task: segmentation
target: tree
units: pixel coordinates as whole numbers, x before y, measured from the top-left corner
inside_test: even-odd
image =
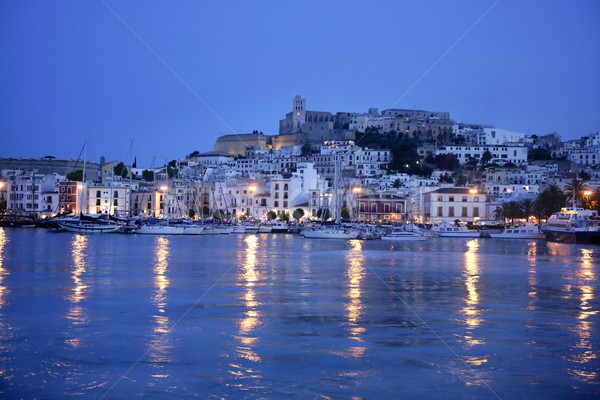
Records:
[[[553,159],[552,154],[546,149],[541,147],[537,147],[539,148],[532,149],[528,151],[528,161],[545,160],[549,160]]]
[[[171,160],[167,165],[167,169],[168,177],[171,178],[178,176],[177,161],[175,160]]]
[[[7,201],[6,199],[2,199],[1,201],[0,199],[0,213],[2,213],[6,212],[7,205]]]
[[[540,194],[535,201],[534,206],[537,211],[539,217],[546,219],[555,212],[560,211],[561,208],[565,206],[566,200],[566,196],[562,190],[556,185],[551,185]]]
[[[113,171],[116,177],[117,176],[121,176],[122,178],[126,178],[128,175],[128,170],[124,164],[123,162],[119,162],[118,164],[114,166]]]
[[[441,154],[435,156],[434,162],[437,168],[443,170],[447,170],[451,171],[459,168],[460,164],[458,160],[457,155],[453,154]]]
[[[154,171],[147,170],[143,170],[142,173],[142,177],[145,181],[150,182],[152,182],[154,179]]]
[[[491,153],[487,148],[482,155],[480,162],[482,166],[486,166],[492,159],[493,157]]]
[[[294,210],[292,215],[294,219],[296,219],[298,222],[304,217],[305,213],[303,209],[302,208],[298,208]]]
[[[521,207],[519,202],[514,201],[510,201],[502,204],[502,214],[505,219],[511,219],[511,225],[514,225],[515,218],[519,218],[522,216],[522,212]]]
[[[393,183],[393,187],[396,189],[397,189],[403,186],[403,184],[400,179],[395,179]]]
[[[349,207],[343,207],[341,210],[341,218],[345,220],[347,220],[351,219],[351,211]]]
[[[289,222],[290,216],[288,212],[281,212],[277,214],[277,218],[281,221],[285,222]]]
[[[585,180],[579,180],[575,178],[570,184],[566,185],[566,192],[567,200],[573,203],[578,205],[582,205],[584,197],[584,192],[588,190]]]
[[[331,214],[330,210],[327,208],[319,208],[317,212],[317,217],[321,219],[321,221],[325,221],[329,219]]]
[[[527,219],[533,214],[534,214],[535,208],[535,204],[533,200],[529,199],[524,199],[519,202],[519,204],[522,214],[522,216]]]
[[[83,171],[81,170],[76,170],[69,173],[67,173],[66,178],[70,181],[78,181],[82,182],[83,180]]]
[[[272,210],[267,213],[267,217],[269,221],[273,220],[277,218],[277,213],[274,211]]]
[[[312,153],[312,148],[310,143],[305,143],[301,148],[301,156],[303,157],[307,157],[311,155]]]

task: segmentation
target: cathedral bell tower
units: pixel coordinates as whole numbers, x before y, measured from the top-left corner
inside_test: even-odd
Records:
[[[305,111],[306,110],[305,105],[305,100],[298,95],[293,98],[292,120],[293,124],[293,131],[300,131],[303,123],[306,122]]]

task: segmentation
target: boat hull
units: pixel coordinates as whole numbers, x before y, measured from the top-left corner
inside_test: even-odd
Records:
[[[306,238],[323,239],[343,239],[347,240],[352,239],[356,239],[360,236],[360,232],[354,230],[348,229],[307,229],[309,230],[304,230],[300,233],[302,237]]]
[[[381,237],[381,240],[398,242],[399,241],[423,241],[429,239],[427,238],[429,237],[420,235],[408,236],[385,236],[385,235]]]
[[[62,222],[57,224],[65,231],[77,233],[91,234],[98,233],[115,233],[121,231],[121,226],[117,225],[106,225],[84,224],[78,224],[62,223]]]
[[[600,231],[569,231],[571,232],[563,231],[547,230],[544,232],[546,240],[553,242],[565,243],[588,244],[600,244]]]

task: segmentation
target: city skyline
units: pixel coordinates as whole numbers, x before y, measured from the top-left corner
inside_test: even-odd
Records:
[[[166,6],[159,2],[129,3],[101,0],[97,2],[3,3],[0,19],[0,49],[5,58],[0,65],[0,86],[4,92],[0,109],[0,129],[3,139],[1,157],[39,157],[78,158],[84,142],[88,141],[88,159],[128,160],[131,140],[138,165],[149,166],[155,156],[158,164],[195,151],[209,152],[218,136],[259,130],[270,136],[278,133],[278,122],[291,110],[292,98],[298,94],[307,100],[307,109],[316,111],[365,113],[370,107],[447,111],[456,122],[477,123],[539,136],[557,131],[565,141],[591,134],[600,129],[600,39],[600,3],[593,1],[565,2],[468,1],[457,4],[436,1],[317,4],[242,3],[214,4],[179,3]]]

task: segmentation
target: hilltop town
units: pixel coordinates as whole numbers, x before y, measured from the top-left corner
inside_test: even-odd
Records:
[[[296,96],[292,101],[292,108],[279,123],[279,133],[271,136],[258,132],[226,135],[218,138],[212,152],[202,153],[196,151],[158,167],[139,168],[135,162],[101,160],[97,163],[79,160],[0,158],[0,212],[13,215],[31,214],[39,217],[81,213],[205,219],[250,220],[273,219],[302,221],[334,218],[333,210],[340,212],[342,218],[365,222],[389,223],[409,221],[426,224],[457,220],[474,224],[492,224],[504,220],[545,218],[567,204],[597,209],[600,205],[600,132],[580,139],[563,142],[557,133],[537,136],[492,127],[455,122],[449,112],[397,109],[370,109],[364,113],[309,111],[303,98]]]

